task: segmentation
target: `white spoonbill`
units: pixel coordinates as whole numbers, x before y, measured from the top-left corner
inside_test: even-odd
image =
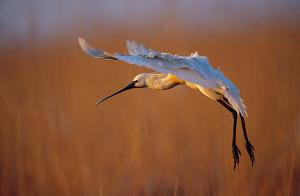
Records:
[[[135,88],[147,88],[161,90],[166,90],[174,87],[178,85],[185,85],[194,89],[200,90],[203,94],[219,103],[232,113],[233,117],[233,129],[232,150],[234,162],[234,170],[239,161],[239,155],[242,155],[236,144],[236,127],[238,115],[240,116],[242,125],[243,133],[245,140],[245,146],[250,158],[252,166],[253,166],[255,159],[254,152],[254,148],[248,139],[244,117],[247,117],[246,108],[239,94],[239,90],[229,79],[225,77],[221,71],[212,67],[209,63],[207,57],[201,56],[196,52],[190,56],[180,56],[167,53],[162,53],[155,50],[145,48],[142,44],[138,44],[133,41],[127,41],[128,54],[117,53],[113,55],[106,52],[100,49],[97,49],[91,46],[83,39],[79,37],[79,43],[83,51],[89,55],[98,58],[108,60],[118,60],[152,69],[160,73],[144,73],[137,75],[129,85],[113,94],[97,102],[96,105],[111,97],[127,90]]]

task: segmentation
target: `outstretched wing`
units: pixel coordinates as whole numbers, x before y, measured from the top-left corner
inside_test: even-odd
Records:
[[[217,87],[217,83],[210,78],[208,73],[204,73],[211,69],[211,68],[206,57],[202,57],[198,56],[197,58],[192,56],[188,57],[179,56],[166,53],[161,53],[154,50],[148,49],[143,46],[143,45],[128,41],[127,46],[130,54],[122,54],[118,53],[114,55],[107,53],[100,49],[97,49],[91,46],[83,39],[79,37],[79,43],[83,51],[89,55],[97,58],[106,59],[113,59],[125,61],[125,62],[152,69],[158,72],[166,73],[170,73],[175,75],[179,78],[190,82],[198,84],[206,88],[213,88]]]
[[[133,41],[127,41],[127,46],[129,54],[125,54],[117,53],[114,55],[107,53],[102,50],[94,48],[88,44],[81,38],[79,38],[79,42],[81,47],[88,55],[99,58],[104,59],[111,59],[124,61],[128,63],[152,69],[159,72],[166,73],[170,73],[174,75],[183,80],[197,84],[205,88],[209,88],[213,89],[222,88],[224,89],[224,95],[229,101],[233,108],[244,116],[246,116],[245,108],[239,96],[239,92],[237,88],[218,70],[213,68],[209,63],[207,57],[200,56],[196,53],[189,56],[182,56],[174,55],[167,53],[162,53],[155,50],[149,49],[140,44]]]
[[[212,67],[209,63],[207,57],[203,56],[199,56],[197,52],[196,52],[190,56],[182,56],[174,55],[167,53],[161,53],[156,51],[152,49],[148,49],[141,44],[139,44],[134,41],[127,41],[127,45],[128,51],[130,55],[122,54],[117,54],[116,57],[121,60],[125,61],[132,64],[136,64],[151,68],[161,72],[167,73],[171,73],[184,80],[195,83],[205,88],[222,88],[224,91],[224,95],[235,110],[239,113],[244,117],[247,117],[246,107],[243,102],[239,94],[239,90],[229,79],[225,77],[221,71]]]
[[[139,44],[133,41],[127,41],[127,47],[130,54],[115,54],[115,57],[128,63],[142,66],[164,73],[170,73],[177,76],[179,78],[202,86],[206,88],[216,88],[218,84],[211,78],[210,73],[213,69],[209,64],[207,59],[208,58],[196,55],[190,56],[180,56],[167,53],[162,53],[152,49],[148,49],[141,44]]]

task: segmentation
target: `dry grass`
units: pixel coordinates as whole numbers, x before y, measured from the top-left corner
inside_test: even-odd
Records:
[[[253,31],[220,31],[208,34],[182,28],[180,24],[168,23],[169,30],[155,30],[150,32],[146,29],[136,32],[121,25],[105,32],[101,37],[97,37],[103,30],[100,23],[87,38],[92,43],[112,51],[124,51],[124,41],[129,38],[136,38],[151,47],[178,53],[188,54],[194,50],[209,57],[214,66],[221,65],[223,71],[232,81],[238,85],[248,107],[249,116],[247,123],[250,138],[256,149],[256,163],[252,169],[244,147],[240,124],[238,128],[238,145],[242,152],[241,163],[234,172],[232,168],[233,164],[231,149],[231,134],[232,121],[231,116],[220,106],[197,92],[184,87],[179,87],[164,92],[145,90],[132,91],[114,98],[98,107],[93,106],[96,100],[125,85],[137,74],[148,70],[121,63],[101,61],[87,57],[78,47],[76,33],[67,36],[61,35],[52,40],[35,40],[34,35],[25,42],[15,42],[1,48],[0,93],[1,110],[0,117],[1,126],[0,135],[0,195],[207,195],[299,195],[300,165],[299,159],[300,147],[299,143],[300,115],[299,111],[300,83],[299,74],[300,28],[294,25],[272,24],[253,27]]]

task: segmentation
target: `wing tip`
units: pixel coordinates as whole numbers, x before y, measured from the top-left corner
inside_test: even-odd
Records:
[[[83,51],[88,55],[93,56],[91,57],[101,58],[105,58],[104,52],[101,50],[95,48],[88,44],[84,38],[80,37],[79,36],[78,41],[80,46]]]
[[[78,37],[78,42],[81,47],[82,47],[87,44],[86,43],[86,42],[84,38],[80,37]]]
[[[247,116],[248,118],[248,114],[246,110],[247,108],[245,104],[244,105],[244,101],[240,96],[240,105],[241,105],[239,109],[242,116],[246,118]]]
[[[87,43],[84,38],[80,37],[78,38],[78,42],[82,50],[86,53],[90,55],[91,49],[91,48]]]

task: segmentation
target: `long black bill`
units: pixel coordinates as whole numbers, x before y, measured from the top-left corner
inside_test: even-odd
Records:
[[[105,100],[110,98],[118,94],[130,89],[134,88],[135,86],[136,81],[134,81],[132,82],[124,88],[118,91],[113,94],[102,99],[96,102],[96,106],[97,105],[102,102],[105,101]]]

